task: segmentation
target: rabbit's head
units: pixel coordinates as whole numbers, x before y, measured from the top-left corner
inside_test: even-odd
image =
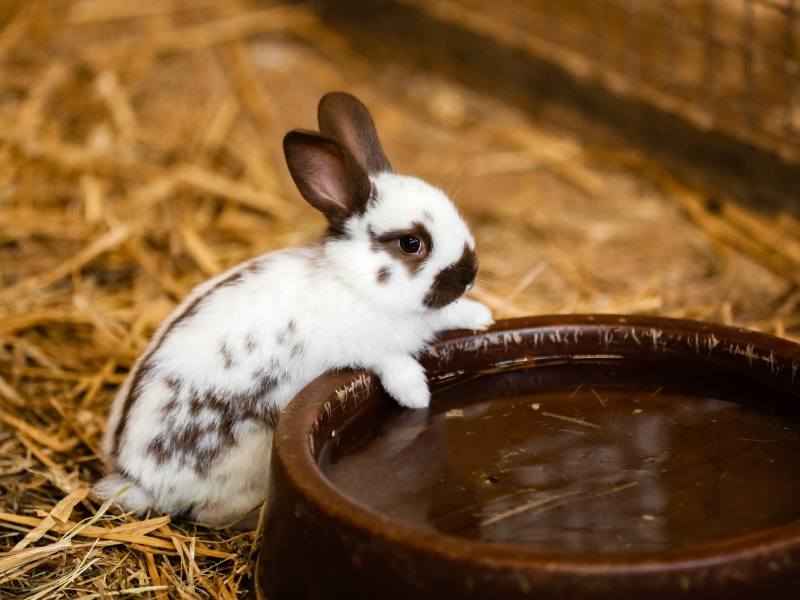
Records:
[[[444,308],[473,286],[478,268],[474,240],[466,224],[448,197],[441,191],[416,178],[395,174],[381,147],[373,121],[366,107],[352,95],[335,91],[322,97],[318,110],[320,133],[295,129],[284,137],[284,149],[289,170],[302,196],[326,217],[329,225],[323,244],[327,263],[333,271],[330,276],[339,278],[362,296],[390,310],[405,312]]]

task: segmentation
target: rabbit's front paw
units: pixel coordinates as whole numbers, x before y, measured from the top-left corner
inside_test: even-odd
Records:
[[[409,356],[404,356],[385,361],[382,365],[374,369],[377,373],[385,390],[401,405],[410,408],[423,408],[428,406],[430,401],[430,393],[427,378],[422,367],[416,360]]]
[[[408,408],[424,408],[428,406],[430,402],[430,392],[426,381],[420,383],[418,382],[409,383],[405,388],[397,390],[391,394],[399,404]]]
[[[477,301],[461,298],[450,307],[447,307],[442,310],[448,312],[446,321],[449,329],[459,329],[484,330],[493,324],[494,320],[490,309]]]

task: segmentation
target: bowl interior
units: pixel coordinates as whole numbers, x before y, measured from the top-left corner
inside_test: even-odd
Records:
[[[430,409],[403,410],[382,392],[377,378],[365,371],[326,375],[304,391],[283,414],[276,439],[278,452],[305,458],[293,464],[290,475],[301,492],[358,527],[414,545],[423,538],[444,553],[464,550],[496,557],[498,552],[568,553],[581,562],[602,553],[622,553],[634,563],[657,553],[660,560],[680,560],[792,539],[800,529],[800,395],[794,383],[800,358],[796,344],[743,330],[677,320],[604,316],[578,316],[508,321],[487,334],[449,333],[422,357],[435,391]]]
[[[523,361],[502,369],[492,368],[446,377],[436,383],[430,409],[403,410],[378,390],[376,401],[346,418],[318,450],[317,466],[334,488],[367,511],[429,532],[544,551],[580,553],[669,550],[716,542],[790,524],[800,519],[800,424],[793,412],[796,396],[753,377],[749,371],[705,364],[677,365],[633,357],[584,360]]]

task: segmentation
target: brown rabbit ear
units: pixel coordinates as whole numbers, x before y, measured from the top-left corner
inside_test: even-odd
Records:
[[[367,175],[361,168],[336,141],[313,132],[298,130],[288,132],[283,141],[284,151],[288,167],[292,177],[302,196],[325,216],[334,229],[341,232],[345,221],[353,214],[362,214],[366,208],[370,198],[371,186]]]
[[[342,92],[332,92],[325,95],[320,101],[318,108],[318,120],[321,133],[338,141],[345,147],[368,174],[375,174],[383,172],[392,172],[392,168],[382,149],[373,120],[367,108],[355,96]]]

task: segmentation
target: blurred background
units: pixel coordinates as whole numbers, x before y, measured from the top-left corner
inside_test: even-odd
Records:
[[[0,556],[0,596],[93,598],[136,588],[147,597],[232,597],[243,595],[257,536],[106,514],[84,493],[103,469],[96,455],[110,400],[156,327],[197,284],[252,256],[317,239],[324,220],[300,198],[285,167],[280,140],[292,128],[315,128],[316,102],[329,90],[348,90],[368,105],[394,170],[422,178],[450,193],[476,234],[482,269],[474,296],[491,307],[498,318],[536,314],[586,312],[643,313],[735,324],[793,339],[800,336],[800,216],[796,199],[800,186],[799,23],[795,0],[317,0],[299,3],[265,0],[3,0],[0,11],[0,550],[18,552]],[[73,523],[94,516],[93,529],[64,542],[61,538]]]

